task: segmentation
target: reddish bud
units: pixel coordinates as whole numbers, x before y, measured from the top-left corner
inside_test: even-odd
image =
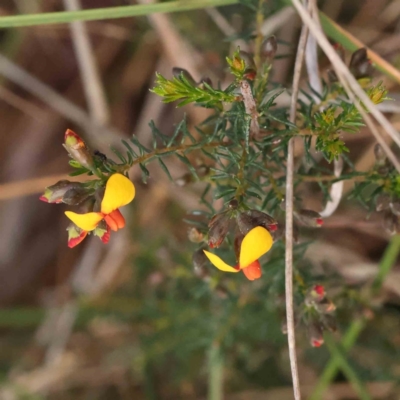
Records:
[[[103,220],[99,222],[99,223],[96,227],[93,232],[95,236],[99,237],[102,242],[106,244],[109,241],[110,237],[110,227],[106,224],[107,223]]]
[[[320,214],[312,210],[302,209],[294,212],[294,215],[297,220],[304,225],[310,227],[321,227],[323,223],[323,220]]]
[[[311,320],[309,324],[308,329],[308,333],[311,346],[315,347],[319,347],[324,343],[323,334],[323,329],[319,321],[315,320]]]
[[[85,238],[87,236],[88,232],[84,231],[75,225],[75,224],[71,223],[68,227],[67,229],[68,233],[68,248],[72,248],[76,246],[82,242]]]
[[[68,129],[65,134],[64,141],[64,147],[68,152],[71,157],[84,167],[90,170],[93,166],[93,158],[88,148],[83,140],[75,133],[71,130]]]
[[[67,180],[60,180],[55,184],[45,188],[45,191],[43,195],[39,197],[40,200],[49,203],[60,203],[64,201],[63,199],[65,195],[69,190],[74,189],[80,189],[84,186],[77,182],[71,182]]]
[[[277,221],[269,215],[263,212],[256,210],[250,210],[240,213],[237,217],[237,222],[239,229],[243,235],[246,235],[249,231],[258,226],[261,226],[270,231],[276,231],[278,227]]]
[[[316,347],[316,348],[320,347],[324,344],[324,340],[321,336],[321,338],[316,338],[318,339],[312,338],[310,344],[311,342],[312,347]]]
[[[323,285],[314,285],[314,286],[311,291],[311,292],[320,302],[325,296],[325,289]]]
[[[247,69],[244,74],[244,78],[251,81],[255,80],[257,73],[254,69]]]

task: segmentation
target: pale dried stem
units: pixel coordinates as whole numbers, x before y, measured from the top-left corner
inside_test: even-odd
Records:
[[[318,57],[317,48],[317,43],[315,37],[309,34],[306,49],[306,65],[310,84],[314,91],[320,94],[322,93],[322,85],[319,73]],[[340,203],[343,193],[344,181],[340,181],[333,184],[330,189],[330,198],[327,202],[324,209],[320,212],[321,216],[325,218],[331,216],[336,210]],[[310,8],[313,19],[320,28],[319,13],[316,0],[310,0]],[[334,160],[334,173],[336,177],[340,177],[343,169],[343,159],[340,157]],[[320,103],[320,98],[312,93],[311,93],[316,103]]]
[[[257,108],[252,92],[250,85],[247,81],[243,80],[240,84],[240,89],[245,107],[246,113],[251,116],[250,129],[250,135],[257,137],[259,133],[260,128],[259,128]]]
[[[124,135],[114,128],[107,128],[99,124],[90,117],[86,112],[63,96],[59,94],[49,86],[42,82],[0,53],[0,74],[24,89],[28,92],[36,96],[51,108],[67,119],[81,126],[89,132],[98,136],[105,140],[112,143],[116,146],[120,146],[120,142],[119,137]]]
[[[303,21],[309,28],[312,33],[316,38],[318,43],[325,53],[331,62],[341,82],[349,96],[350,100],[354,102],[377,141],[382,147],[388,157],[398,171],[400,172],[400,162],[387,144],[382,136],[374,125],[371,118],[367,115],[359,101],[366,107],[377,121],[386,131],[397,145],[400,147],[400,135],[392,125],[377,108],[364,91],[350,72],[347,67],[333,48],[325,36],[323,32],[312,19],[307,11],[301,4],[299,0],[291,0]],[[355,96],[359,99],[358,101]]]
[[[109,109],[106,100],[104,89],[94,55],[85,23],[81,21],[71,22],[70,25],[74,48],[80,70],[82,82],[91,116],[97,122],[103,125],[109,123]],[[80,0],[64,0],[64,6],[67,11],[77,11],[81,9]]]
[[[286,312],[288,336],[288,344],[294,395],[295,400],[301,399],[296,350],[294,318],[293,301],[293,187],[294,165],[294,142],[292,138],[288,145],[287,169],[286,176],[286,228],[285,275],[285,284]],[[296,120],[296,112],[300,78],[302,66],[304,58],[308,32],[307,26],[303,25],[299,41],[294,70],[293,85],[289,119],[294,125]]]

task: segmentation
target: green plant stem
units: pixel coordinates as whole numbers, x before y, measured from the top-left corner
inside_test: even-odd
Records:
[[[320,400],[324,392],[331,382],[335,376],[339,368],[339,364],[337,359],[331,358],[328,364],[325,368],[316,385],[312,394],[309,398],[309,400]],[[359,335],[364,328],[366,324],[364,319],[358,319],[353,322],[344,336],[342,340],[342,347],[346,352],[353,346]]]
[[[334,359],[345,375],[347,379],[352,385],[361,400],[372,400],[368,392],[352,367],[348,362],[346,358],[342,349],[337,345],[333,339],[330,334],[325,334],[325,342],[331,354],[333,361]]]
[[[200,148],[207,148],[212,147],[210,148],[221,146],[228,146],[228,143],[216,142],[211,142],[206,144],[198,143],[189,144],[185,144],[158,149],[155,149],[154,151],[136,158],[132,163],[126,166],[122,166],[122,168],[118,171],[122,173],[127,171],[135,165],[141,164],[149,161],[151,158],[172,155],[177,152],[184,152],[189,151],[196,150]]]
[[[209,379],[208,382],[208,400],[223,400],[223,360],[221,352],[220,345],[216,343],[213,343],[209,351],[208,366]]]
[[[263,8],[263,4],[265,0],[259,0],[257,13],[256,16],[256,35],[254,47],[255,47],[254,54],[254,61],[256,68],[257,72],[260,68],[261,60],[261,46],[263,41],[262,26],[264,19]]]
[[[373,292],[377,292],[381,287],[386,277],[395,263],[400,251],[400,235],[396,235],[392,237],[392,238],[386,250],[383,258],[380,264],[377,276],[376,276],[372,286]]]
[[[379,266],[379,270],[372,286],[374,291],[378,291],[381,287],[386,277],[393,266],[400,251],[400,234],[392,237],[391,241],[386,249]],[[332,358],[325,368],[312,394],[309,398],[309,400],[320,400],[324,392],[336,374],[340,366],[336,359]],[[366,321],[363,319],[356,319],[350,326],[343,338],[341,345],[344,351],[349,351],[356,341],[359,335],[366,326]]]
[[[235,4],[239,2],[238,0],[192,0],[188,1],[172,1],[160,3],[103,8],[66,12],[57,12],[0,17],[0,28],[22,27],[40,25],[67,23],[75,21],[85,21],[110,19],[149,15],[150,14],[176,12],[192,10],[210,7],[214,7]]]

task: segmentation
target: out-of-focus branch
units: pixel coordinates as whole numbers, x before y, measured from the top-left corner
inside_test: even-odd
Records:
[[[71,23],[70,27],[76,55],[80,70],[82,82],[84,88],[91,117],[98,123],[103,125],[109,122],[109,111],[100,75],[98,70],[86,27],[84,22],[76,21]],[[67,10],[72,11],[77,11],[81,9],[80,0],[64,0],[64,5]]]
[[[286,233],[285,237],[286,241],[285,262],[285,285],[286,313],[288,336],[289,353],[294,394],[295,400],[300,400],[301,396],[297,362],[294,321],[293,298],[293,203],[294,199],[293,192],[294,162],[294,139],[290,139],[288,146],[286,181],[286,218],[285,225]],[[303,25],[299,41],[294,69],[293,85],[289,119],[294,125],[296,121],[296,113],[301,71],[304,58],[308,32],[307,26]]]

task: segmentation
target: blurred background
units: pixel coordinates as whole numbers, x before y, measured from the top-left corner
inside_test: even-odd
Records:
[[[293,399],[286,340],[280,329],[284,316],[282,303],[283,258],[277,259],[263,282],[250,283],[241,276],[219,285],[220,275],[209,282],[194,275],[191,263],[193,248],[187,238],[187,211],[197,208],[201,182],[183,188],[170,182],[157,165],[151,165],[148,184],[142,183],[140,168],[130,171],[138,192],[133,203],[124,209],[129,227],[114,234],[107,246],[91,236],[75,249],[68,248],[64,205],[48,205],[37,200],[43,189],[71,172],[62,142],[67,127],[82,135],[92,148],[111,156],[110,146],[122,150],[121,140],[135,134],[145,145],[151,143],[150,120],[168,136],[185,115],[190,129],[210,115],[208,110],[187,106],[177,109],[174,104],[165,104],[152,92],[156,70],[169,78],[173,66],[185,68],[197,79],[205,75],[224,86],[228,84],[225,59],[238,45],[245,46],[236,33],[249,36],[254,28],[254,12],[242,5],[232,5],[224,8],[81,23],[2,29],[0,37],[0,399],[110,400],[115,399],[227,399],[232,400]],[[342,285],[359,292],[374,277],[389,239],[377,214],[370,215],[355,201],[345,199],[339,209],[316,234],[306,233],[306,241],[312,240],[304,267],[327,272],[325,283],[332,298]],[[380,297],[364,308],[349,301],[337,305],[338,338],[359,315],[369,319],[349,354],[349,362],[374,399],[400,399],[398,381],[400,374],[400,265],[395,265],[384,283]],[[396,0],[320,1],[322,11],[396,67],[400,67],[400,2]],[[300,22],[293,9],[276,0],[269,0],[270,10],[264,25],[265,35],[277,35],[280,56],[273,65],[273,81],[290,88]],[[125,0],[1,0],[0,16],[129,5]],[[310,348],[306,330],[298,327],[298,350],[301,380],[305,394],[310,395],[331,355],[326,347]],[[367,170],[373,166],[373,137],[363,128],[359,134],[344,135],[357,170]],[[321,399],[359,399],[346,376],[338,371]],[[318,184],[308,186],[307,206],[317,210],[321,209]],[[399,84],[376,71],[374,79],[384,81],[391,98],[399,98]],[[400,128],[399,108],[395,101],[385,111],[395,127]],[[182,163],[166,161],[174,180],[188,172]],[[251,300],[244,305],[236,303],[228,291],[235,292],[239,286]],[[330,66],[321,56],[321,71]],[[352,188],[346,183],[345,194]]]

